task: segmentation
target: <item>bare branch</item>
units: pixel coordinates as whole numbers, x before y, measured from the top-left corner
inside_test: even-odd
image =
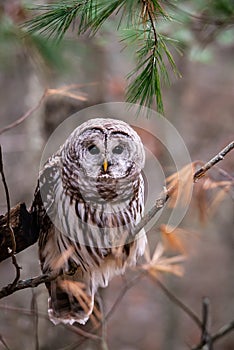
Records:
[[[212,167],[219,162],[224,159],[224,158],[230,151],[234,149],[234,141],[232,141],[223,149],[209,161],[203,166],[195,172],[194,177],[194,182],[195,182],[199,179],[204,176],[207,171]]]
[[[10,197],[8,188],[5,176],[3,166],[2,151],[1,144],[0,146],[0,171],[5,192],[7,204],[7,221],[6,226],[10,234],[11,239],[11,243],[8,248],[9,251],[12,259],[12,262],[14,266],[16,271],[16,275],[14,280],[12,283],[13,287],[16,284],[20,277],[20,271],[21,267],[18,265],[17,260],[15,255],[16,249],[16,243],[15,239],[14,232],[10,223],[10,207],[11,209],[10,202]]]
[[[10,225],[14,233],[16,245],[15,253],[22,251],[32,245],[37,241],[39,232],[39,228],[37,227],[36,223],[31,214],[27,211],[25,203],[20,203],[13,207],[10,211]],[[10,257],[12,255],[9,249],[10,247],[12,251],[12,236],[11,232],[8,227],[7,223],[8,219],[8,212],[5,216],[0,216],[0,262]]]
[[[120,292],[117,298],[112,306],[108,312],[105,317],[105,321],[107,321],[111,316],[114,312],[116,308],[128,290],[134,286],[143,276],[143,273],[139,274],[126,283],[122,290]]]
[[[218,340],[227,334],[232,331],[234,331],[234,320],[220,328],[212,337],[213,342],[214,342]]]
[[[36,111],[41,105],[47,95],[48,91],[47,89],[46,89],[36,105],[31,108],[24,114],[15,121],[9,124],[1,129],[0,130],[0,135],[13,128],[14,128],[19,125],[23,122],[29,117],[33,114],[32,113]]]
[[[158,278],[151,276],[153,275],[148,275],[160,288],[169,299],[182,310],[198,325],[198,327],[202,329],[202,323],[198,316],[186,305],[171,292]]]
[[[35,350],[39,350],[39,344],[38,327],[38,321],[39,317],[38,312],[37,295],[34,289],[32,289],[31,309],[31,311],[34,317],[34,334]]]
[[[6,350],[10,350],[10,349],[7,344],[5,340],[1,334],[0,335],[0,341],[3,345]]]
[[[89,332],[86,331],[78,327],[71,325],[64,325],[64,327],[85,338],[84,340],[89,339],[96,340],[100,341],[101,339],[101,337],[93,333]]]
[[[82,101],[86,101],[87,99],[86,97],[81,95],[82,94],[77,94],[70,91],[71,90],[80,88],[84,86],[92,86],[97,84],[93,81],[92,83],[84,84],[73,84],[64,86],[58,89],[54,89],[46,88],[43,93],[36,105],[31,108],[24,114],[15,121],[0,129],[0,135],[16,127],[22,123],[28,118],[39,108],[46,97],[54,95],[60,95],[72,98],[78,100]]]
[[[127,281],[125,285],[120,292],[115,301],[105,316],[103,322],[105,322],[109,320],[109,319],[113,314],[116,308],[121,301],[124,296],[129,289],[131,288],[143,277],[144,273],[145,272],[142,272],[136,276],[129,281]],[[83,339],[80,341],[75,343],[74,345],[75,345],[74,349],[78,348],[78,347],[84,343],[87,339]],[[96,328],[94,327],[89,331],[92,332],[96,330],[96,331],[100,328],[101,324],[98,324],[100,325]],[[99,336],[97,340],[101,340],[102,342],[102,338],[100,337]],[[89,334],[92,334],[97,337],[95,334],[91,333]],[[103,345],[106,346],[106,344]]]
[[[39,276],[32,278],[31,278],[24,280],[20,280],[14,285],[10,284],[4,287],[0,290],[0,299],[12,294],[16,292],[17,291],[28,288],[34,288],[43,283],[49,282],[55,279],[59,276],[59,273],[57,272],[53,272],[49,274],[43,274]]]
[[[200,344],[191,348],[191,350],[202,350],[204,346],[208,350],[213,350],[213,345],[216,341],[220,339],[232,331],[234,331],[234,320],[220,328],[215,334],[211,335],[208,331],[209,306],[209,298],[203,298],[202,309],[202,322],[199,318],[194,312],[171,292],[158,278],[148,275],[161,289],[164,293],[169,299],[189,316],[198,326],[202,332]]]
[[[157,199],[155,205],[145,214],[141,220],[136,226],[134,230],[134,235],[137,235],[151,220],[165,205],[169,197],[170,191],[173,189],[167,189],[169,190],[165,190],[165,195]]]
[[[64,328],[65,328],[70,331],[85,338],[91,339],[94,340],[100,340],[101,338],[99,336],[89,332],[83,330],[83,329],[73,326],[66,324],[62,324]],[[35,310],[23,308],[20,308],[7,305],[0,305],[0,309],[10,311],[16,312],[27,316],[35,317]],[[46,320],[49,320],[48,315],[48,314],[37,311],[37,316]],[[0,339],[1,341],[1,337],[0,335]]]
[[[202,329],[201,340],[201,344],[206,345],[207,345],[207,350],[213,350],[213,343],[210,335],[208,329],[209,310],[209,307],[210,303],[208,298],[206,297],[207,298],[203,298],[202,307]]]
[[[233,331],[234,331],[234,320],[231,321],[231,322],[225,325],[218,330],[217,333],[213,334],[211,337],[211,341],[214,343],[218,340],[220,339],[229,333]],[[207,345],[203,343],[202,343],[197,346],[193,347],[192,350],[199,350],[203,349],[204,345]]]

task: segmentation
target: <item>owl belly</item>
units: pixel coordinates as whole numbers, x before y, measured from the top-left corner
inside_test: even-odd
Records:
[[[93,202],[89,200],[85,201],[81,198],[70,198],[61,186],[58,185],[56,202],[57,204],[57,212],[54,219],[56,228],[55,235],[57,238],[57,248],[60,254],[68,257],[64,262],[63,269],[68,271],[72,261],[85,272],[92,274],[93,286],[95,290],[99,286],[106,286],[110,278],[116,274],[123,273],[127,265],[134,265],[138,256],[142,255],[145,249],[146,241],[145,233],[142,231],[135,237],[133,233],[135,225],[139,222],[143,214],[144,205],[142,197],[143,183],[141,183],[133,198],[124,201],[99,203]]]

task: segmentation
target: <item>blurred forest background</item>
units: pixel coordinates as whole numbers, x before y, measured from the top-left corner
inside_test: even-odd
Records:
[[[0,0],[0,128],[12,122],[38,103],[45,88],[59,88],[66,85],[76,84],[80,86],[78,93],[81,100],[58,95],[47,98],[36,112],[23,123],[0,136],[6,177],[10,192],[11,206],[22,200],[30,205],[37,179],[42,150],[50,134],[65,118],[83,108],[103,102],[125,101],[126,76],[134,66],[132,54],[128,49],[124,50],[114,25],[115,19],[110,20],[93,38],[86,35],[79,36],[71,29],[66,38],[57,47],[39,36],[28,36],[22,40],[19,24],[34,14],[26,9],[26,5],[33,5],[33,1]],[[182,79],[172,77],[171,87],[163,87],[165,116],[176,128],[183,138],[193,160],[208,160],[232,140],[234,133],[234,1],[178,1],[181,11],[172,9],[178,21],[162,24],[161,30],[179,41],[184,55],[173,52]],[[181,278],[164,274],[161,279],[169,289],[200,316],[202,297],[208,296],[211,304],[210,327],[213,332],[232,320],[234,315],[234,232],[234,205],[231,196],[227,195],[211,216],[201,222],[197,202],[193,201],[181,226],[199,235],[189,235],[189,257],[185,264],[185,275]],[[127,292],[107,322],[107,336],[109,348],[115,350],[187,350],[193,344],[199,344],[200,331],[194,322],[175,305],[171,302],[158,286],[144,277]],[[25,289],[0,301],[0,349],[38,349],[42,350],[57,349],[92,349],[96,346],[89,340],[79,346],[75,345],[82,337],[61,325],[55,326],[47,319],[47,292],[44,284],[33,290]],[[21,279],[40,274],[36,244],[16,256],[22,268]],[[107,312],[124,286],[134,275],[135,271],[128,271],[124,277],[116,277],[103,292],[104,307]],[[0,264],[0,287],[12,282],[15,272],[10,259]],[[234,350],[234,332],[215,343],[214,350]],[[206,12],[206,8],[217,3],[215,18],[220,18],[220,23],[205,23],[200,19]],[[234,175],[233,155],[229,154],[220,165],[229,174]],[[154,249],[159,236],[156,228],[149,233],[150,246]],[[229,22],[222,21],[222,3],[230,5]],[[6,213],[5,194],[1,185],[0,200],[0,213]],[[156,148],[155,152],[162,166],[164,154],[162,150]],[[211,174],[218,175],[213,169]],[[32,312],[37,307],[39,312]],[[188,15],[195,12],[196,16]]]

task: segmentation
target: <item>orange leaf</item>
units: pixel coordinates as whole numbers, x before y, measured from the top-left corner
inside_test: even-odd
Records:
[[[192,235],[196,235],[195,233],[178,227],[174,228],[172,226],[163,224],[160,226],[160,230],[162,234],[164,245],[166,248],[178,251],[183,254],[187,254],[189,241]]]
[[[178,205],[183,206],[187,205],[191,198],[193,187],[194,163],[191,163],[182,168],[179,172],[173,174],[166,179],[166,183],[169,191],[169,207],[173,208]]]

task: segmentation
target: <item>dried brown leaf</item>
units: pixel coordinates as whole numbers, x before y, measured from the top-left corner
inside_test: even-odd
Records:
[[[208,198],[207,193],[204,189],[202,179],[198,185],[196,185],[196,203],[198,211],[199,217],[200,222],[204,224],[205,223],[207,222],[208,216]]]
[[[164,224],[160,226],[160,231],[162,235],[163,239],[164,246],[168,249],[171,249],[175,251],[179,251],[182,254],[186,255],[188,252],[188,246],[192,237],[196,235],[194,232],[177,227],[175,228],[169,225],[164,225]]]
[[[169,193],[170,198],[168,203],[169,207],[173,208],[179,205],[180,206],[184,206],[188,204],[190,200],[192,192],[193,187],[194,165],[195,164],[191,163],[182,168],[179,172],[173,174],[166,179],[166,182]]]
[[[225,186],[224,188],[220,188],[218,192],[216,193],[211,202],[209,208],[209,214],[210,216],[214,215],[215,212],[220,204],[224,199],[228,193],[230,189],[230,186]]]
[[[212,216],[215,212],[220,204],[224,199],[226,195],[230,192],[231,188],[233,185],[233,181],[216,181],[208,177],[197,186],[198,190],[196,192],[196,197],[197,205],[199,212],[200,221],[203,222],[207,221],[207,218]]]
[[[165,272],[173,274],[178,276],[182,276],[184,272],[183,266],[180,264],[182,263],[186,260],[186,256],[180,255],[168,258],[163,256],[164,251],[164,247],[160,241],[157,245],[151,260],[149,263],[142,265],[142,269],[145,270],[152,275],[155,276],[159,273]]]

